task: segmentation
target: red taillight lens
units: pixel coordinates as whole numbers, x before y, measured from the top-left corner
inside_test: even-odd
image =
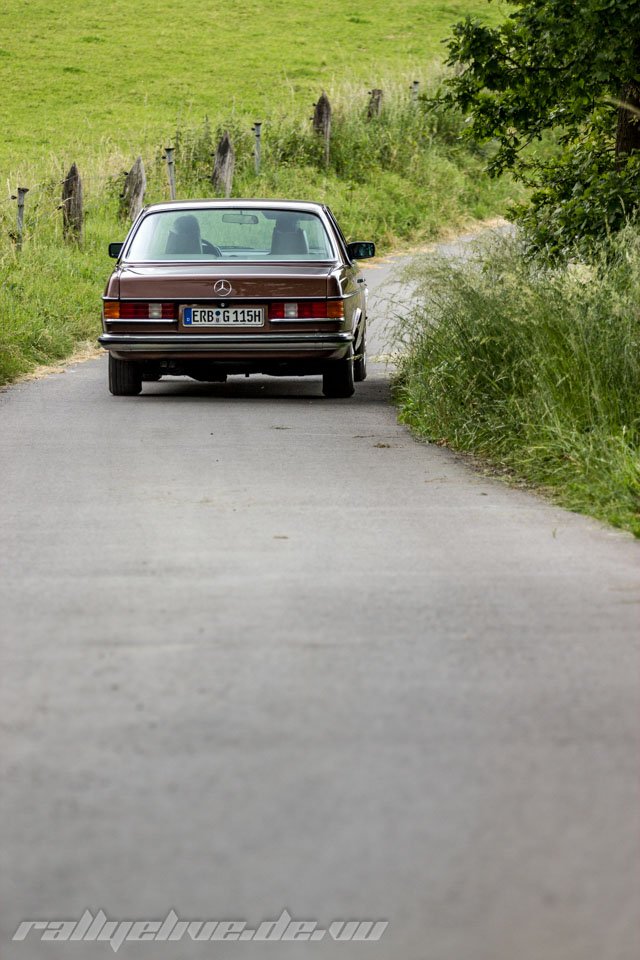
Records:
[[[175,319],[176,313],[176,305],[172,303],[149,302],[105,301],[104,306],[104,315],[107,320],[111,319],[132,320]]]
[[[326,308],[324,303],[320,302],[300,302],[298,305],[298,316],[302,319],[308,319],[321,317],[326,315]]]
[[[331,319],[341,319],[344,315],[344,308],[342,300],[331,301],[325,300],[319,301],[302,301],[297,303],[297,318],[286,316],[285,303],[281,302],[271,304],[269,308],[269,313],[270,319]]]
[[[121,319],[149,319],[149,303],[129,302],[122,302],[120,306],[120,315]]]

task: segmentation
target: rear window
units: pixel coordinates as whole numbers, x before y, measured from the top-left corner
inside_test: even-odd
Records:
[[[126,253],[126,259],[136,261],[217,261],[221,260],[286,261],[330,260],[335,258],[331,242],[321,219],[313,213],[286,210],[239,208],[178,210],[152,212],[143,219]]]

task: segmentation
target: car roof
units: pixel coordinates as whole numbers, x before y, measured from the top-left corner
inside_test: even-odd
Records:
[[[241,206],[245,208],[260,208],[308,212],[315,213],[326,210],[326,205],[319,203],[307,201],[248,198],[238,198],[220,199],[202,198],[204,199],[182,200],[170,201],[152,204],[145,207],[145,212],[161,212],[178,210],[182,209],[227,207],[235,209]]]

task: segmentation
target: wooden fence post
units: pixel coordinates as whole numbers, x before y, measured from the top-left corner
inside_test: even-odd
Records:
[[[313,128],[316,134],[323,137],[324,141],[324,163],[327,168],[329,164],[331,128],[331,117],[332,111],[330,102],[324,90],[319,99],[315,105],[313,120]]]
[[[63,236],[65,240],[80,243],[82,239],[84,214],[83,207],[83,192],[82,181],[75,161],[70,168],[63,182],[62,195]]]
[[[381,113],[383,97],[383,90],[381,89],[375,88],[368,92],[370,97],[367,110],[367,119],[370,120],[379,117]]]
[[[261,130],[262,122],[255,121],[252,129],[255,135],[255,146],[254,150],[255,170],[256,175],[259,175],[261,163]]]
[[[174,158],[174,147],[165,147],[165,158],[167,163],[167,167],[170,191],[170,198],[172,201],[176,199],[175,173]]]
[[[146,189],[146,177],[144,165],[142,158],[138,156],[130,171],[126,175],[123,190],[120,196],[120,217],[134,221],[141,211],[143,206]]]
[[[228,130],[225,132],[216,149],[212,179],[213,184],[216,190],[224,191],[224,197],[230,197],[232,192],[232,188],[235,165],[235,155]]]
[[[420,85],[420,81],[414,80],[411,85],[411,99],[412,103],[417,103]]]
[[[19,251],[22,247],[23,238],[24,216],[25,196],[29,189],[30,188],[18,187],[17,190],[17,196],[13,198],[17,199],[17,219],[16,224],[17,228],[16,233],[16,246]]]

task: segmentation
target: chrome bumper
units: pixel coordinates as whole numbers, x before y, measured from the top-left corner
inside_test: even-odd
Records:
[[[331,333],[311,333],[213,334],[147,334],[143,335],[103,333],[98,339],[102,347],[119,355],[139,353],[172,356],[200,353],[222,354],[235,353],[261,355],[292,353],[323,352],[329,354],[347,349],[353,342],[353,334],[349,332]]]

